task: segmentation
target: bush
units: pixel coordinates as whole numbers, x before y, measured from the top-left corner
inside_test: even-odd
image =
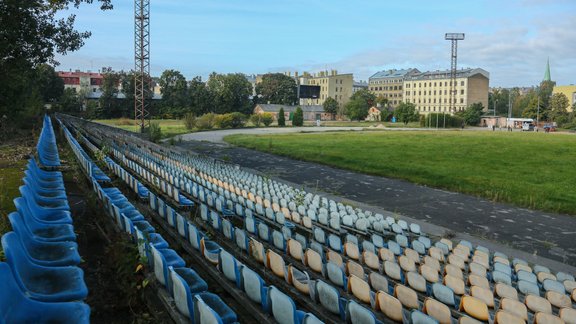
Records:
[[[238,128],[243,127],[246,121],[246,117],[244,114],[237,112],[225,114],[215,116],[214,125],[219,128]]]
[[[449,114],[431,113],[427,115],[420,115],[420,126],[424,127],[439,128],[444,128],[444,124],[446,128],[457,128],[462,127],[463,119],[457,116],[451,115]]]
[[[207,113],[196,119],[196,126],[198,129],[205,130],[212,129],[214,126],[216,115],[212,113]]]
[[[298,106],[293,116],[292,122],[293,126],[303,126],[303,112],[300,106]]]
[[[278,115],[278,126],[283,127],[285,126],[285,116],[284,109],[282,108],[280,108]]]
[[[192,113],[186,113],[184,116],[184,122],[186,129],[191,130],[196,126],[196,118],[194,114]]]
[[[261,121],[261,114],[254,114],[250,116],[250,120],[253,125],[257,127],[260,127]]]
[[[273,114],[269,113],[265,113],[261,114],[261,120],[263,124],[267,127],[271,125],[274,120],[274,118]]]
[[[151,122],[149,127],[148,128],[149,140],[155,143],[159,142],[162,137],[162,133],[160,125],[158,122]]]

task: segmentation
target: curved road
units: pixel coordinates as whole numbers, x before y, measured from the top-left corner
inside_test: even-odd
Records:
[[[450,192],[413,184],[405,181],[367,175],[309,162],[301,161],[229,145],[223,142],[223,137],[232,134],[264,134],[301,131],[301,129],[288,128],[282,129],[277,128],[214,131],[182,135],[185,142],[180,145],[188,149],[247,167],[312,190],[316,189],[372,209],[373,206],[417,220],[430,233],[440,235],[447,234],[474,241],[478,244],[505,251],[514,256],[520,255],[529,261],[547,265],[554,269],[562,269],[576,274],[576,247],[576,217],[572,216],[536,211],[493,202],[473,196]],[[357,127],[310,127],[305,131],[362,130]]]

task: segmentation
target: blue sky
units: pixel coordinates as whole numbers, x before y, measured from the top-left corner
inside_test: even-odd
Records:
[[[166,68],[180,70],[188,80],[198,74],[204,78],[213,71],[224,73],[238,72],[250,74],[284,71],[315,71],[335,69],[342,73],[354,73],[355,80],[367,80],[370,75],[384,69],[413,67],[423,70],[449,69],[450,63],[450,43],[444,40],[445,32],[464,32],[467,38],[458,45],[458,67],[484,67],[491,75],[490,86],[529,86],[539,83],[544,74],[546,59],[550,57],[552,78],[559,84],[576,84],[576,0],[407,0],[403,1],[277,0],[222,0],[218,1],[178,0],[151,0],[151,74],[158,77]],[[78,69],[95,71],[107,65],[118,71],[133,69],[133,1],[113,0],[114,10],[102,12],[94,5],[83,5],[80,9],[69,10],[77,15],[77,29],[92,31],[92,36],[81,50],[58,57],[60,70]]]

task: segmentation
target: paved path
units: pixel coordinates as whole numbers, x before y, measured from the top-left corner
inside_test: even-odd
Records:
[[[314,163],[301,161],[247,149],[221,144],[222,136],[208,134],[213,132],[208,132],[202,136],[206,140],[212,140],[217,143],[192,141],[181,143],[183,147],[250,168],[293,183],[326,192],[333,195],[371,206],[376,206],[388,211],[407,216],[420,222],[427,222],[447,229],[455,234],[479,238],[485,241],[498,242],[506,246],[523,251],[534,260],[543,257],[576,266],[576,217],[530,210],[493,202],[472,196],[435,189],[398,180],[361,174]]]

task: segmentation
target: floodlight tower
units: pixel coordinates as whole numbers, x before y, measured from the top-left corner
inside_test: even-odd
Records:
[[[455,103],[456,89],[456,83],[457,61],[457,44],[458,40],[464,40],[466,34],[462,33],[445,33],[445,40],[451,40],[451,60],[450,83],[450,99],[449,97],[450,103],[449,108],[451,113],[456,111]]]
[[[135,97],[135,118],[139,123],[141,132],[144,132],[149,115],[147,97],[150,92],[150,39],[150,26],[149,22],[150,16],[150,0],[134,0],[134,20],[135,24],[134,33],[135,65],[135,69],[134,73],[135,79],[135,87],[134,91]]]

